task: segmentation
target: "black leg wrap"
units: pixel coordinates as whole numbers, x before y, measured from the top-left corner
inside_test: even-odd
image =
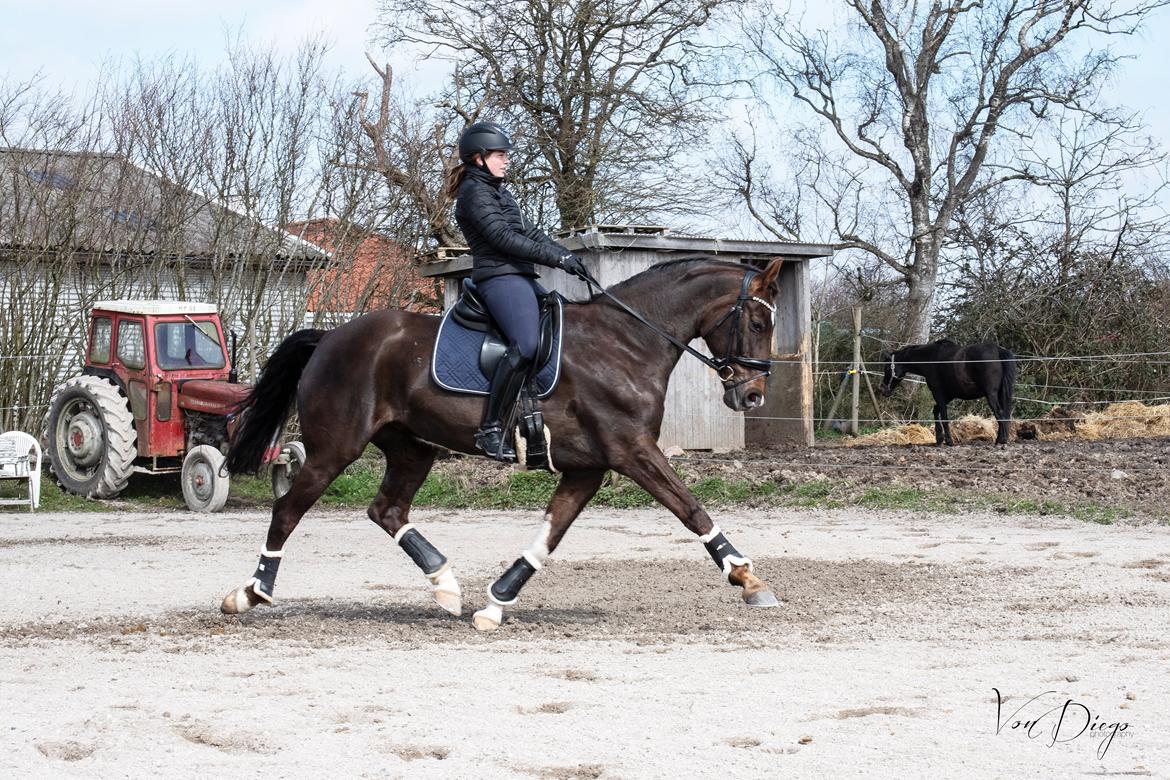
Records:
[[[722,570],[729,568],[723,563],[730,557],[737,559],[743,559],[743,557],[731,544],[726,538],[724,534],[721,532],[710,540],[704,543],[704,545],[717,566]]]
[[[522,557],[517,559],[505,573],[490,587],[490,595],[498,602],[505,605],[512,603],[517,599],[521,589],[536,570],[527,560]]]
[[[415,528],[410,528],[403,534],[398,543],[408,555],[425,574],[429,576],[438,573],[447,562],[446,558],[424,537]]]
[[[253,576],[254,580],[253,589],[265,596],[271,601],[273,594],[276,575],[281,561],[281,557],[271,557],[262,554],[257,568]]]

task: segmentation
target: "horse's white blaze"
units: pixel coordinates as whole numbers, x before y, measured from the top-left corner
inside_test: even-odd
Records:
[[[434,599],[443,609],[456,616],[462,615],[461,589],[450,566],[446,565],[437,573],[428,577],[432,585]]]
[[[474,613],[473,618],[473,624],[476,629],[480,631],[493,631],[499,627],[502,622],[503,616],[503,611],[502,606],[493,601],[482,609]]]

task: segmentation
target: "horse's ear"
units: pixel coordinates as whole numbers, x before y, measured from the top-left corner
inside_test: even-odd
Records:
[[[779,273],[784,262],[783,258],[777,258],[772,260],[762,273],[758,281],[761,291],[766,293],[769,300],[773,299],[779,294],[779,284],[778,279]]]

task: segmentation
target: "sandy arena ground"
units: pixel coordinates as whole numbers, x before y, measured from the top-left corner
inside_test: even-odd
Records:
[[[278,606],[230,619],[218,614],[219,599],[251,573],[268,520],[264,514],[0,514],[0,775],[6,777],[121,776],[537,777],[1056,777],[1116,775],[1170,777],[1170,527],[1148,524],[1097,526],[1063,518],[791,510],[718,513],[717,520],[785,602],[779,610],[748,610],[719,578],[700,545],[663,511],[588,510],[496,634],[478,635],[468,622],[489,581],[526,546],[539,525],[539,514],[417,511],[414,521],[455,564],[465,591],[465,617],[450,618],[431,602],[423,579],[403,553],[359,512],[310,514],[290,542],[277,585]],[[998,716],[996,688],[1006,699]]]

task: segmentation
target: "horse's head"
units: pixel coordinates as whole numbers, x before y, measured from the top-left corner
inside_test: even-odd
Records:
[[[891,395],[895,389],[901,382],[907,371],[905,365],[900,365],[898,361],[899,352],[889,353],[883,352],[882,357],[882,361],[884,366],[883,379],[880,387],[880,391],[883,396],[887,397]]]
[[[775,321],[775,306],[773,302],[779,290],[778,275],[784,261],[778,259],[771,262],[763,272],[747,274],[740,282],[739,288],[729,296],[722,296],[708,308],[701,331],[709,350],[720,366],[719,375],[725,389],[723,400],[728,407],[736,411],[745,411],[762,406],[765,400],[766,380],[771,371],[772,344]]]

